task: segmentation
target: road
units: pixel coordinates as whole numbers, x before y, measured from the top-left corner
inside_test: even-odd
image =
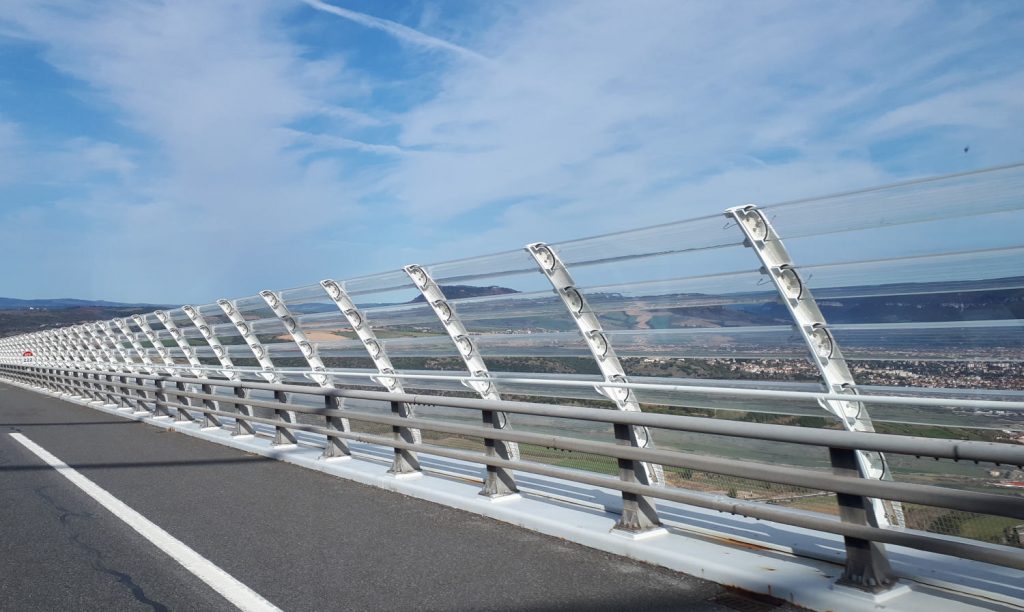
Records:
[[[770,610],[775,606],[750,600],[708,582],[614,556],[464,512],[344,480],[116,417],[0,383],[0,610],[230,610],[227,599],[9,435],[18,432],[271,603],[284,610]]]

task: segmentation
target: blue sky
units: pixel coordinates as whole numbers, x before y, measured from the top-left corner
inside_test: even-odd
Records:
[[[708,214],[742,202],[766,203],[898,180],[1024,160],[1024,5],[1018,2],[780,2],[461,1],[277,0],[138,2],[8,0],[0,14],[0,241],[9,264],[0,275],[0,296],[69,297],[174,303],[202,302],[385,270]]]

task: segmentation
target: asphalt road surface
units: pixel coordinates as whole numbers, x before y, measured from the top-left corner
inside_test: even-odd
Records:
[[[597,551],[464,512],[318,473],[131,421],[0,383],[0,610],[227,610],[233,606],[218,592],[59,473],[9,434],[22,434],[259,595],[283,610],[753,610],[769,610],[775,607],[726,591],[718,585]]]

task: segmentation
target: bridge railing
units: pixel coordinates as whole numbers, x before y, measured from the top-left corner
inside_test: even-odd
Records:
[[[19,367],[26,352],[51,382],[66,393],[98,392],[107,383],[145,387],[154,376],[171,376],[190,393],[207,388],[204,407],[274,401],[257,416],[287,423],[273,426],[277,442],[292,442],[294,426],[309,425],[309,392],[295,396],[254,383],[314,385],[319,388],[474,398],[495,403],[478,418],[490,435],[479,437],[410,426],[402,430],[409,444],[484,445],[492,457],[618,474],[618,457],[527,443],[503,437],[509,431],[589,440],[614,438],[616,424],[551,418],[499,409],[515,400],[694,416],[718,420],[803,426],[811,431],[885,432],[916,437],[947,437],[1009,443],[1024,441],[1024,274],[1019,228],[1024,225],[1024,164],[761,207],[743,206],[685,221],[557,243],[532,243],[522,249],[282,290],[0,339],[0,362]],[[849,470],[848,458],[818,447],[631,424],[621,445],[644,450],[685,450],[726,461],[753,460],[796,469]],[[633,476],[641,486],[666,486],[835,514],[839,493],[825,488],[779,483],[642,459],[633,461]],[[862,478],[1012,495],[1024,474],[1012,467],[929,460],[866,448],[854,449],[855,470]],[[1001,544],[1013,543],[1016,518],[868,496],[867,523],[877,528],[904,527]],[[453,408],[398,402],[399,417],[413,421],[424,416],[465,425],[465,413]],[[515,492],[514,469],[491,462],[484,483],[489,496]],[[388,425],[336,416],[323,425],[340,432],[391,433]],[[346,410],[354,399],[328,394],[333,409]],[[206,425],[219,423],[216,413],[203,413]],[[247,419],[231,424],[253,434]]]
[[[330,388],[315,386],[137,373],[125,378],[103,370],[57,370],[2,364],[0,371],[5,378],[158,416],[217,425],[232,424],[237,435],[247,435],[261,425],[289,432],[275,441],[290,446],[299,431],[323,436],[326,457],[351,456],[350,440],[394,449],[391,472],[399,476],[420,472],[420,453],[483,465],[513,473],[526,472],[621,491],[624,513],[615,528],[634,533],[656,528],[660,523],[655,498],[840,535],[846,543],[847,563],[843,581],[869,590],[883,590],[896,580],[880,544],[890,544],[1023,569],[1024,550],[1007,546],[992,546],[906,528],[878,526],[871,524],[869,498],[1024,520],[1024,498],[1014,495],[860,478],[854,453],[858,451],[1024,466],[1024,446],[776,425],[561,405]],[[696,470],[835,493],[839,514],[834,516],[696,492],[674,485],[656,486],[637,481],[635,470],[640,462],[684,470]],[[676,450],[640,448],[630,445],[630,429],[637,427],[766,441],[827,449],[834,466],[828,471],[717,458]],[[486,427],[407,414],[406,406],[443,407],[479,413],[493,412],[612,425],[613,439],[597,440]],[[593,454],[616,461],[617,477],[499,456],[483,443],[475,451],[412,439],[411,430]],[[341,419],[391,428],[391,436],[336,428]],[[340,399],[385,403],[393,415],[341,407]],[[315,419],[304,423],[281,415],[283,409]],[[244,392],[269,391],[279,399],[257,399]],[[315,405],[297,400],[301,397],[318,399]],[[876,398],[900,403],[907,398]],[[257,416],[254,409],[269,411],[268,416]]]

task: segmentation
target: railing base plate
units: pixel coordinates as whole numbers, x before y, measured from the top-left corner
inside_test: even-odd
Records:
[[[663,527],[656,527],[651,529],[647,529],[642,531],[630,531],[614,528],[608,531],[610,532],[608,533],[631,540],[644,540],[668,534],[668,530]]]

